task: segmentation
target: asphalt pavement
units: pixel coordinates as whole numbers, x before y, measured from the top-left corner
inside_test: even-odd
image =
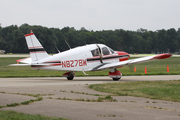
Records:
[[[126,96],[111,96],[118,101],[116,102],[93,102],[81,101],[84,100],[97,100],[99,96],[95,96],[95,94],[104,95],[110,95],[107,93],[99,92],[89,89],[87,85],[94,84],[98,84],[110,82],[114,83],[111,78],[107,77],[75,77],[73,81],[69,81],[62,77],[42,77],[38,78],[0,78],[0,106],[12,103],[20,103],[27,100],[36,99],[36,97],[31,96],[27,96],[27,94],[42,94],[43,100],[32,103],[28,105],[22,105],[14,107],[9,107],[1,108],[1,110],[12,110],[25,113],[34,114],[39,114],[47,116],[53,116],[67,118],[73,120],[100,120],[109,119],[120,120],[118,119],[127,120],[145,120],[154,120],[152,119],[161,120],[180,120],[180,106],[179,102],[174,102],[136,97]],[[159,75],[157,76],[123,76],[119,82],[134,81],[144,81],[167,80],[180,80],[180,75]]]

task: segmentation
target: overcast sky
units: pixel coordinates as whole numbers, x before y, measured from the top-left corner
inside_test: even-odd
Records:
[[[142,28],[155,31],[161,29],[166,29],[173,28],[177,29],[180,28],[180,0],[0,0],[0,22],[2,27],[13,25],[17,25],[19,26],[25,23],[32,25],[42,25],[40,26],[59,28],[61,29],[66,26],[73,27],[78,30],[82,27],[84,27],[88,30],[113,30],[118,29],[131,30],[135,31],[140,28]]]

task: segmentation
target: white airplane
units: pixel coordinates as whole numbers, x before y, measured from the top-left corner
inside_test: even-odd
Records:
[[[69,71],[63,74],[63,76],[67,78],[69,80],[73,80],[75,73],[72,71],[82,71],[86,75],[85,71],[95,71],[107,69],[110,69],[109,75],[114,81],[118,81],[122,76],[121,72],[116,69],[126,65],[130,65],[145,62],[155,60],[168,58],[172,56],[171,54],[167,53],[151,56],[134,59],[129,60],[127,59],[131,56],[127,53],[122,51],[115,51],[108,47],[108,46],[101,44],[92,44],[78,47],[53,55],[52,56],[47,54],[47,53],[32,31],[31,32],[31,33],[25,35],[26,40],[29,51],[31,57],[23,59],[17,60],[17,62],[26,63],[24,64],[12,64],[9,66],[30,66],[34,69],[56,70],[61,71]]]

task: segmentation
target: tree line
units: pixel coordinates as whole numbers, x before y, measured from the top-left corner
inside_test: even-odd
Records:
[[[57,47],[61,52],[69,49],[65,41],[66,40],[72,48],[83,45],[88,44],[98,43],[105,44],[115,50],[120,51],[125,51],[129,53],[161,53],[168,52],[172,53],[176,52],[180,52],[180,27],[177,31],[173,28],[166,30],[165,29],[154,31],[150,31],[146,29],[141,28],[136,31],[132,31],[120,29],[112,30],[105,30],[99,31],[87,30],[83,27],[79,30],[77,30],[72,27],[65,27],[61,29],[57,28],[49,28],[41,26],[34,25],[22,24],[21,26],[13,25],[5,27],[0,27],[0,50],[6,50],[7,53],[28,53],[28,49],[26,43],[24,35],[30,33],[31,29],[39,40],[45,49],[49,53],[57,53]]]

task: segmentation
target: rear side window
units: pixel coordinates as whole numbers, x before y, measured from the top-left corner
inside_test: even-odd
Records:
[[[110,54],[109,49],[108,51],[107,47],[103,47],[102,49],[103,55],[107,55]]]
[[[99,55],[99,50],[97,49],[93,50],[91,52],[93,56],[99,56],[100,54]]]

